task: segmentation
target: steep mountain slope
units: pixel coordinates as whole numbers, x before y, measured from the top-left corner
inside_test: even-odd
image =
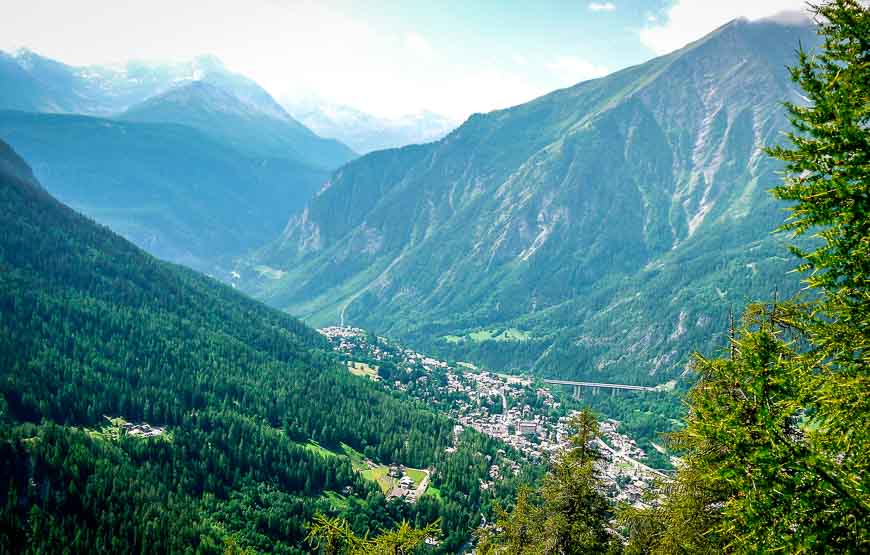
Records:
[[[224,259],[239,255],[267,241],[282,229],[288,213],[297,212],[322,183],[325,173],[287,159],[247,156],[191,128],[178,125],[121,122],[91,117],[13,112],[0,112],[0,138],[9,142],[32,163],[36,174],[49,192],[157,256],[218,275]]]
[[[316,323],[344,321],[405,339],[435,352],[503,367],[532,368],[545,374],[656,383],[682,372],[688,350],[720,345],[729,305],[742,305],[747,297],[767,296],[776,285],[767,278],[787,262],[777,240],[769,234],[783,215],[765,191],[776,182],[775,165],[764,156],[759,146],[775,142],[786,124],[779,102],[797,99],[785,69],[799,41],[811,46],[817,40],[812,26],[737,20],[681,50],[597,80],[587,81],[511,109],[475,116],[438,143],[370,154],[340,169],[302,214],[291,219],[282,237],[254,261],[273,268],[266,279],[247,271],[249,292]],[[780,290],[795,289],[796,283],[779,284]]]
[[[319,168],[329,169],[337,167],[356,156],[352,151],[339,142],[319,137],[292,118],[274,116],[222,89],[205,81],[193,81],[173,88],[129,108],[119,118],[128,121],[184,124],[210,135],[240,151],[255,156],[277,157],[303,161]]]
[[[445,448],[453,443],[453,423],[407,398],[388,393],[370,380],[353,376],[335,360],[321,336],[298,321],[189,270],[154,259],[120,237],[58,203],[31,178],[30,170],[5,143],[0,142],[0,451],[0,522],[0,551],[13,552],[25,545],[35,552],[56,551],[60,545],[73,552],[224,553],[223,542],[281,553],[302,553],[306,522],[317,511],[343,514],[362,532],[393,525],[399,517],[429,522],[441,516],[451,541],[442,548],[456,549],[493,495],[476,490],[489,465],[470,473],[470,462],[497,448],[472,440],[456,454],[458,467],[476,492],[456,486]],[[375,460],[440,469],[432,478],[442,495],[421,498],[417,505],[388,504],[375,483],[362,479],[348,459],[326,449],[358,451]]]
[[[195,106],[196,96],[187,95],[187,106],[183,105],[185,95],[172,92],[196,81],[207,83],[234,97],[236,102],[245,105],[248,112],[266,125],[259,131],[263,135],[271,135],[279,127],[293,148],[284,148],[280,156],[321,168],[334,169],[356,156],[350,149],[334,140],[320,138],[294,119],[261,87],[251,79],[229,71],[214,56],[202,56],[188,62],[169,64],[154,64],[142,62],[130,62],[121,67],[94,66],[74,67],[41,56],[29,50],[21,50],[12,55],[0,52],[0,81],[5,85],[0,92],[0,109],[102,116],[117,115],[154,97],[168,94],[168,98],[147,104],[135,112],[140,120],[180,123],[197,123],[201,130],[206,130],[201,119],[205,109]],[[226,138],[231,127],[230,122],[216,121],[213,126],[220,131],[218,138]],[[243,136],[231,138],[235,144],[244,144],[251,133],[247,127]],[[188,115],[178,108],[193,110],[194,114]],[[246,124],[250,125],[254,122],[249,118]]]
[[[284,99],[281,104],[297,119],[321,136],[335,138],[348,145],[360,154],[365,154],[373,151],[435,141],[441,139],[458,126],[458,122],[441,115],[426,111],[395,118],[384,118],[365,113],[348,106],[333,104],[321,98]]]

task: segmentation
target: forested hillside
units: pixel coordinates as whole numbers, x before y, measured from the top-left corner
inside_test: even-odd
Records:
[[[241,269],[242,285],[255,296],[316,324],[343,323],[365,327],[441,355],[500,368],[532,369],[546,375],[656,384],[683,373],[691,349],[722,345],[729,307],[778,289],[784,294],[798,289],[797,278],[783,274],[790,256],[770,231],[781,217],[783,206],[765,193],[775,183],[777,163],[762,155],[761,146],[775,144],[786,126],[780,102],[799,99],[785,69],[800,42],[809,47],[818,42],[813,25],[736,20],[683,49],[599,79],[583,82],[516,107],[475,116],[438,143],[373,153],[340,168],[305,211],[291,219],[283,235]]]
[[[280,232],[288,215],[301,209],[328,174],[285,158],[249,156],[192,128],[176,124],[120,122],[108,119],[82,116],[0,111],[0,135],[30,162],[42,184],[57,198],[115,231],[152,254],[224,278],[228,260],[258,246]]]
[[[0,143],[0,412],[0,551],[46,552],[63,546],[72,552],[222,552],[225,543],[290,554],[305,549],[305,524],[317,511],[346,515],[360,534],[393,525],[402,518],[422,526],[440,517],[445,538],[438,550],[456,549],[493,498],[510,490],[483,492],[476,487],[500,445],[471,433],[454,439],[451,421],[408,399],[387,393],[368,380],[351,375],[333,359],[320,335],[289,316],[264,306],[194,272],[152,258],[117,235],[70,210],[39,187],[25,163],[4,143]],[[433,483],[440,491],[413,504],[387,501],[374,483],[361,478],[341,449],[355,451],[380,462],[434,468]],[[458,441],[456,453],[448,457],[444,449]]]

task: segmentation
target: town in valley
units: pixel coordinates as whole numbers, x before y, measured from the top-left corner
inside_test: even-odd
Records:
[[[566,447],[571,433],[568,422],[578,409],[568,405],[570,398],[529,377],[490,372],[464,362],[449,363],[402,346],[386,338],[373,335],[360,328],[335,326],[318,329],[344,361],[349,371],[381,383],[385,388],[401,391],[434,407],[455,419],[454,436],[456,442],[467,427],[505,443],[501,465],[493,463],[489,470],[489,481],[481,481],[481,489],[488,489],[497,481],[518,472],[521,463],[545,463]],[[645,464],[649,454],[632,438],[621,432],[619,420],[608,418],[600,422],[601,438],[595,441],[603,460],[599,466],[606,494],[615,501],[638,505],[654,502],[657,483],[669,480],[669,469],[657,469]],[[665,453],[661,445],[653,444],[653,448]],[[671,464],[679,464],[677,457],[670,457]],[[413,502],[417,497],[408,494],[406,500]],[[391,469],[397,477],[402,475],[397,469]],[[400,496],[401,488],[392,496]]]

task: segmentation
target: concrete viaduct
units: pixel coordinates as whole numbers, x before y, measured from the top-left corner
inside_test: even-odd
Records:
[[[568,385],[573,387],[572,396],[576,399],[581,399],[581,388],[591,388],[594,394],[599,389],[645,391],[650,392],[659,390],[655,387],[631,385],[589,382],[549,379],[543,379],[544,383],[558,385]]]

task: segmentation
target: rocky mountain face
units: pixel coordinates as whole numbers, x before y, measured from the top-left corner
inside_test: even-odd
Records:
[[[393,118],[378,117],[358,110],[348,106],[332,103],[320,98],[288,99],[282,100],[282,105],[297,119],[321,136],[334,138],[348,145],[360,154],[365,154],[373,151],[435,141],[441,139],[458,126],[459,122],[442,115],[427,111]]]
[[[742,307],[747,300],[795,290],[798,282],[776,283],[770,278],[791,263],[779,237],[770,234],[785,215],[765,191],[777,183],[776,166],[761,149],[777,141],[787,125],[781,101],[799,99],[786,71],[800,42],[807,46],[818,42],[812,26],[736,20],[676,52],[597,80],[587,81],[513,108],[474,116],[445,138],[432,144],[371,153],[339,169],[302,213],[290,219],[282,236],[244,267],[243,281],[250,293],[315,323],[349,323],[394,336],[443,355],[501,367],[517,367],[551,375],[657,383],[682,373],[690,350],[721,347],[729,306]]]

